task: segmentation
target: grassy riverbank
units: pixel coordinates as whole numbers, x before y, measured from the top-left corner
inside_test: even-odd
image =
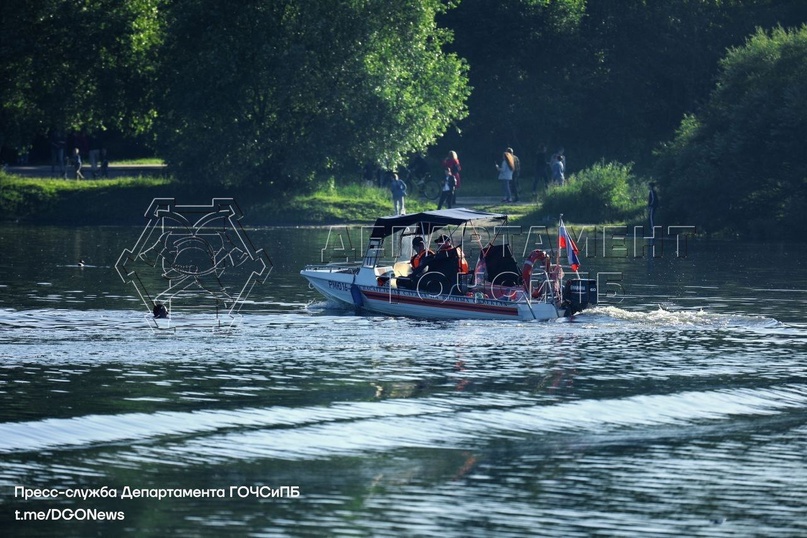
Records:
[[[143,214],[154,198],[174,198],[181,204],[205,204],[215,197],[234,198],[245,214],[245,225],[319,225],[339,223],[371,223],[380,215],[391,214],[392,206],[388,191],[359,185],[335,186],[280,202],[269,198],[254,190],[200,189],[178,184],[169,177],[143,176],[81,181],[35,177],[24,177],[0,172],[0,218],[5,221],[39,224],[82,225],[118,225],[139,224],[143,223]],[[475,203],[477,209],[507,212],[515,217],[526,214],[534,205],[503,205]],[[435,202],[424,202],[409,196],[406,201],[407,211],[413,212],[436,209]]]

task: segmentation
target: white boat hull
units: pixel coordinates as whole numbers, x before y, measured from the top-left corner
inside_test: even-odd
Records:
[[[517,320],[524,321],[557,319],[561,314],[554,305],[541,302],[511,301],[477,297],[473,295],[441,295],[433,296],[415,291],[392,288],[361,287],[363,301],[362,308],[374,312],[386,314],[431,319],[475,319],[498,320]]]
[[[494,320],[543,321],[562,317],[564,312],[551,303],[526,300],[525,294],[519,293],[519,300],[512,300],[481,297],[477,294],[455,295],[432,295],[419,291],[386,286],[362,285],[356,283],[356,275],[325,267],[305,268],[300,274],[309,281],[310,285],[325,297],[348,305],[352,305],[372,313],[428,319],[477,319]]]
[[[340,267],[329,268],[327,265],[321,267],[307,268],[301,271],[301,275],[308,280],[310,286],[321,294],[327,298],[349,305],[355,304],[351,291],[356,275],[354,270],[347,269]]]

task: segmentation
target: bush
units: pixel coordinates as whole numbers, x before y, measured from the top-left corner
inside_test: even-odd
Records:
[[[632,174],[632,164],[606,163],[602,161],[567,178],[567,183],[563,186],[550,187],[542,204],[542,212],[552,216],[564,213],[576,222],[586,222],[599,223],[632,221],[640,218],[645,206],[644,197],[639,188],[640,181]]]
[[[722,62],[715,89],[696,116],[685,116],[673,140],[660,147],[655,175],[659,180],[665,211],[665,217],[694,224],[701,231],[764,237],[774,231],[779,238],[800,237],[806,223],[804,204],[807,199],[807,154],[804,134],[807,128],[807,26],[790,30],[779,28],[769,31],[759,30],[747,40],[744,46],[730,49]]]

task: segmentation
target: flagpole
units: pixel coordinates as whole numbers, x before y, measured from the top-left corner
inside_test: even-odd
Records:
[[[561,243],[561,231],[564,246],[569,260],[570,266],[575,272],[577,277],[579,278],[579,261],[577,257],[577,248],[572,238],[569,234],[562,219],[563,215],[561,213],[558,227],[559,241],[558,255],[557,258],[559,263]],[[574,263],[572,260],[574,257]]]
[[[558,246],[556,254],[556,259],[554,271],[553,290],[553,295],[556,295],[556,301],[561,303],[563,294],[562,289],[562,278],[563,276],[562,267],[560,263],[560,252],[561,246],[560,233],[562,229],[563,221],[562,222],[563,214],[560,213],[558,227]]]

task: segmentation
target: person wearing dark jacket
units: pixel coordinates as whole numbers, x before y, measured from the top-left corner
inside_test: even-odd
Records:
[[[425,248],[425,244],[423,238],[417,235],[412,241],[412,247],[415,254],[411,257],[410,262],[413,270],[417,270],[424,265],[424,259],[428,256],[435,255],[433,251]]]
[[[649,185],[648,202],[647,201],[649,220],[649,224],[651,229],[651,233],[653,233],[653,229],[655,225],[655,213],[659,205],[658,195],[655,189],[655,183],[650,181]]]
[[[447,208],[452,208],[456,185],[456,180],[450,169],[446,167],[444,181],[442,187],[437,209],[442,209],[444,202]]]

